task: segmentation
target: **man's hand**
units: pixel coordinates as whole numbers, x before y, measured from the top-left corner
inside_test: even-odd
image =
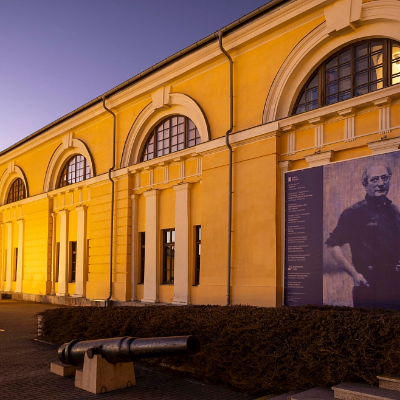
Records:
[[[356,273],[352,275],[353,280],[354,282],[354,286],[360,286],[361,282],[362,283],[366,286],[369,287],[369,285],[367,281],[361,273],[356,272]]]

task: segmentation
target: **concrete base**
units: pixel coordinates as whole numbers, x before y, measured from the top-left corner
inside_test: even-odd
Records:
[[[77,370],[75,377],[75,386],[95,394],[103,393],[136,385],[133,363],[124,363],[110,364],[100,355],[96,355],[91,359],[85,354],[83,370]]]
[[[50,365],[50,371],[55,374],[64,377],[70,376],[74,376],[77,370],[81,369],[81,367],[72,366],[70,365],[64,364],[60,362],[52,362]]]
[[[377,377],[379,380],[379,387],[391,390],[400,391],[400,375],[382,375]]]

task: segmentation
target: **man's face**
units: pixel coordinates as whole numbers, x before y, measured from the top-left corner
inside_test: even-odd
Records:
[[[370,167],[367,172],[368,181],[366,187],[367,194],[372,197],[386,196],[388,192],[390,183],[390,179],[391,175],[390,176],[386,168],[387,167],[376,165]]]

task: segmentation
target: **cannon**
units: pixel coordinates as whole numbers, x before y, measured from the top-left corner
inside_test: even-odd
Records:
[[[170,337],[143,338],[129,337],[120,337],[86,341],[76,340],[63,344],[58,351],[58,357],[61,364],[51,363],[51,371],[59,375],[68,376],[67,370],[75,374],[75,386],[95,394],[135,385],[135,378],[133,366],[133,361],[140,359],[187,354],[193,354],[199,351],[200,345],[197,336],[174,336]]]
[[[67,364],[75,366],[83,366],[85,353],[90,359],[96,354],[101,355],[105,360],[112,364],[130,362],[142,358],[150,358],[167,356],[185,354],[193,354],[199,351],[200,346],[198,338],[194,336],[172,336],[174,337],[146,338],[124,337],[84,341],[74,340],[61,346],[58,351],[58,358],[63,364]]]

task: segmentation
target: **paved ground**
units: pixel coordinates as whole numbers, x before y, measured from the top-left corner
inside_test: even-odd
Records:
[[[75,387],[73,378],[63,378],[50,373],[50,363],[57,360],[57,346],[41,343],[34,340],[37,335],[37,322],[36,313],[55,306],[47,304],[32,303],[10,300],[0,300],[0,398],[10,400],[21,400],[80,399],[84,400],[98,397],[102,400],[109,399],[166,400],[249,400],[255,398],[246,395],[210,385],[161,373],[150,369],[137,366],[135,368],[137,385],[133,388],[125,389],[98,395],[91,394]]]

